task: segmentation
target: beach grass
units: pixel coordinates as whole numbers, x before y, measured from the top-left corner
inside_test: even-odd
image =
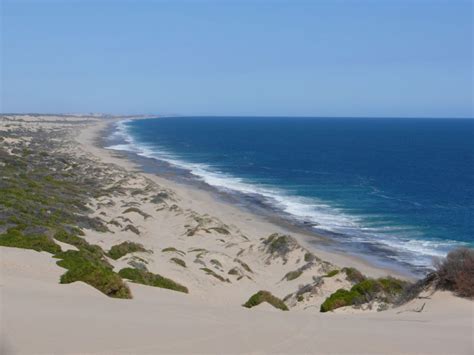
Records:
[[[230,283],[230,280],[223,277],[212,270],[208,268],[204,267],[205,268],[201,268],[206,274],[210,275],[219,280],[223,282],[227,282]]]
[[[170,259],[171,261],[180,266],[184,268],[186,268],[187,267],[185,261],[179,258],[175,257],[174,257]]]
[[[49,253],[54,254],[61,252],[60,246],[55,243],[52,239],[44,235],[31,235],[25,236],[21,231],[11,228],[5,233],[0,235],[0,246],[14,247],[19,248],[36,250],[37,251],[44,251]]]
[[[289,281],[295,280],[296,279],[302,275],[303,271],[301,270],[293,270],[295,271],[291,271],[286,274],[283,279]]]
[[[188,288],[170,279],[157,274],[152,273],[145,270],[141,270],[132,268],[124,268],[119,271],[119,274],[121,277],[140,284],[156,287],[168,289],[179,292],[188,293]]]
[[[328,297],[320,306],[320,312],[327,312],[338,308],[348,306],[361,305],[376,300],[387,303],[396,303],[398,298],[402,295],[405,288],[408,284],[408,282],[390,277],[385,278],[373,279],[368,278],[356,284],[349,290],[343,289],[339,289]]]
[[[330,278],[336,276],[338,273],[339,275],[340,270],[336,270],[338,269],[334,270],[333,270],[329,272],[325,275],[322,277]]]
[[[106,254],[111,258],[115,260],[119,259],[127,254],[135,252],[147,252],[148,250],[144,248],[142,244],[137,243],[133,242],[126,241],[116,245],[112,246],[110,250]]]
[[[261,290],[250,297],[247,302],[243,304],[243,307],[250,308],[257,306],[264,302],[266,302],[276,308],[284,311],[288,311],[289,310],[285,303],[280,299],[271,294],[269,291]]]
[[[96,256],[83,249],[78,251],[70,250],[56,254],[55,257],[61,259],[56,263],[60,266],[69,270],[60,277],[60,282],[64,284],[80,281],[84,282],[94,287],[108,296],[116,298],[132,298],[132,294],[119,275],[113,271],[111,267]]]

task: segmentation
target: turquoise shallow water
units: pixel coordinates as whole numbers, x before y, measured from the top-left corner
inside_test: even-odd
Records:
[[[252,196],[273,209],[302,222],[312,224],[315,230],[324,232],[335,239],[363,253],[380,253],[393,260],[419,268],[431,265],[433,257],[442,256],[455,246],[474,246],[473,210],[474,204],[474,120],[442,119],[392,119],[265,117],[181,117],[120,122],[114,137],[119,139],[111,148],[133,152],[146,157],[163,160],[192,173],[195,177],[220,190]]]

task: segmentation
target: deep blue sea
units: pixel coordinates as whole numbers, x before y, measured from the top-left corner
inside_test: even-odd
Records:
[[[175,117],[120,122],[114,135],[117,144],[109,148],[129,151],[147,157],[165,161],[189,172],[198,179],[222,191],[250,195],[259,199],[272,211],[279,211],[283,215],[311,226],[314,230],[336,240],[341,249],[345,246],[358,253],[370,255],[376,253],[392,261],[408,265],[419,270],[430,266],[434,257],[444,256],[453,247],[463,245],[474,246],[474,120],[450,119],[395,119],[264,117]]]

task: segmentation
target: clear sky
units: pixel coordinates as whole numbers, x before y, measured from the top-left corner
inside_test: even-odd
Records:
[[[445,0],[259,1],[221,1],[85,0],[0,0],[2,4],[1,89],[1,112],[67,112],[148,113],[195,115],[392,116],[399,117],[473,117],[473,0]]]

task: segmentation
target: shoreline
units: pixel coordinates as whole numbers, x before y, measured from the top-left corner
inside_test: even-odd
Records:
[[[241,220],[255,219],[262,223],[269,225],[268,229],[272,228],[283,233],[288,233],[295,236],[300,243],[326,260],[337,265],[354,267],[373,277],[379,277],[388,275],[409,280],[415,280],[422,277],[421,273],[416,273],[408,266],[399,264],[392,260],[383,260],[383,256],[372,256],[343,249],[335,250],[341,244],[336,240],[312,230],[298,222],[294,222],[280,215],[256,210],[247,204],[243,204],[235,197],[203,182],[199,182],[194,178],[179,179],[173,174],[166,175],[160,172],[160,167],[156,168],[159,160],[155,158],[142,157],[132,152],[109,149],[105,147],[105,142],[111,133],[115,132],[114,125],[121,121],[128,120],[155,119],[160,118],[155,116],[146,118],[140,117],[117,118],[87,132],[86,142],[78,140],[82,145],[88,142],[94,145],[101,159],[105,156],[114,158],[115,163],[127,168],[132,168],[160,184],[174,190],[180,189],[198,191],[204,195],[206,201],[211,201],[217,205],[210,211],[221,210],[223,206],[238,210],[243,214]]]

